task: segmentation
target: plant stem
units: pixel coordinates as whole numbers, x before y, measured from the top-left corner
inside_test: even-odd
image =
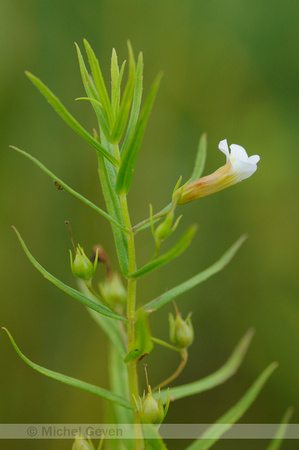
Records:
[[[136,279],[128,279],[127,292],[127,317],[129,321],[128,326],[128,352],[135,349],[135,320],[136,298]],[[128,241],[129,269],[129,273],[133,273],[136,269],[135,248],[134,235],[132,229],[129,213],[126,195],[120,195],[120,203],[123,216],[124,224],[130,231],[127,237]],[[128,367],[128,374],[130,391],[132,404],[135,405],[134,396],[137,401],[139,395],[136,362],[126,364]],[[135,448],[137,449],[142,448],[141,433],[141,428],[137,439],[135,439]],[[138,411],[134,411],[134,423],[139,425],[140,421]]]
[[[153,392],[157,391],[160,388],[170,384],[172,381],[178,377],[184,368],[187,362],[188,358],[188,353],[186,349],[185,349],[181,351],[181,362],[179,366],[173,374],[168,378],[155,387],[152,391]]]

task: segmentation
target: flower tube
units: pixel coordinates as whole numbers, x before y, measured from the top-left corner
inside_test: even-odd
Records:
[[[184,204],[201,197],[203,197],[219,191],[235,184],[251,176],[257,169],[257,164],[260,159],[259,155],[248,156],[246,151],[242,146],[234,144],[230,145],[231,152],[229,152],[229,148],[226,139],[219,142],[218,148],[226,155],[226,164],[211,174],[194,181],[183,186],[180,190],[180,194],[178,204]]]

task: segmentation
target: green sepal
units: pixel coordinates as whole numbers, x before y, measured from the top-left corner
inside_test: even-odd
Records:
[[[194,167],[191,177],[189,181],[190,182],[192,182],[200,178],[203,172],[205,164],[207,152],[207,137],[206,133],[203,133],[200,139]]]
[[[87,297],[80,292],[68,286],[59,280],[44,269],[35,259],[29,251],[19,233],[15,227],[13,227],[22,246],[28,258],[34,266],[46,279],[50,281],[56,286],[63,291],[74,298],[81,303],[90,308],[105,316],[118,320],[125,322],[129,322],[127,319],[115,313],[105,306],[101,305]]]
[[[100,67],[99,63],[92,48],[86,39],[84,39],[84,43],[89,62],[95,86],[99,96],[101,102],[103,106],[103,110],[107,118],[108,124],[112,125],[113,121],[111,106],[109,98],[105,84]]]
[[[278,450],[280,449],[283,442],[283,440],[285,436],[289,422],[293,414],[294,410],[291,406],[290,408],[288,408],[283,417],[281,423],[276,432],[274,437],[270,443],[267,447],[266,450]]]
[[[221,437],[226,432],[239,420],[252,404],[277,366],[277,363],[271,363],[261,374],[241,399],[230,409],[203,433],[199,440],[193,442],[186,450],[207,450],[213,446]]]
[[[156,78],[152,86],[142,109],[134,131],[125,148],[122,148],[122,159],[117,178],[116,187],[116,193],[119,195],[127,194],[130,188],[132,181],[134,169],[144,133],[151,109],[158,89],[162,74],[159,74]]]
[[[8,146],[21,154],[25,156],[37,165],[42,170],[68,192],[77,198],[90,207],[95,211],[101,215],[123,231],[127,233],[129,232],[124,226],[119,223],[112,217],[93,203],[74,190],[52,172],[44,166],[41,162],[31,155],[24,151],[14,146]]]
[[[51,92],[47,86],[42,83],[42,81],[32,74],[28,72],[25,72],[27,76],[38,89],[64,121],[75,131],[91,145],[102,155],[112,163],[113,165],[118,166],[119,164],[116,158],[111,154],[97,141],[87,132],[67,110],[56,96]]]
[[[170,396],[172,401],[198,394],[204,392],[222,384],[236,373],[244,359],[252,339],[254,333],[254,329],[249,329],[237,345],[224,365],[215,372],[202,379],[183,385],[170,388]],[[167,399],[167,390],[163,389],[161,392],[161,398],[164,403]],[[154,393],[155,397],[158,398],[158,394]]]
[[[166,264],[172,260],[180,255],[189,246],[196,231],[197,227],[194,225],[187,230],[181,238],[175,245],[172,249],[160,257],[155,259],[144,266],[135,272],[127,277],[136,279],[141,277]],[[142,308],[145,310],[145,307]]]
[[[135,342],[134,344],[135,348],[128,353],[124,360],[125,363],[140,361],[144,356],[150,354],[153,348],[153,344],[149,327],[147,316],[147,314],[141,310],[136,313],[135,334]]]
[[[175,298],[204,281],[224,268],[231,260],[243,243],[247,237],[244,235],[234,244],[228,250],[218,261],[208,268],[188,280],[164,293],[155,299],[142,306],[143,310],[150,312],[154,311],[160,308]]]
[[[131,403],[126,399],[114,393],[107,390],[71,377],[62,374],[42,367],[34,363],[25,356],[18,347],[12,336],[6,328],[3,328],[6,332],[15,350],[22,360],[28,365],[35,370],[49,377],[57,380],[69,385],[93,394],[106,399],[123,407],[129,409],[133,409]]]
[[[118,143],[123,135],[127,122],[130,110],[133,97],[135,82],[135,76],[136,78],[135,69],[135,62],[133,53],[132,48],[128,41],[129,61],[129,76],[124,92],[122,100],[119,111],[116,118],[111,135],[111,143]]]

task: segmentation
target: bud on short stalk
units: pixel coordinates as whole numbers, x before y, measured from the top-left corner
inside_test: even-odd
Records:
[[[82,247],[79,244],[77,247],[75,258],[73,262],[72,253],[70,249],[70,257],[71,269],[74,275],[75,276],[82,279],[87,282],[90,282],[95,272],[97,266],[97,262],[98,258],[96,257],[93,265],[86,255]]]
[[[136,401],[137,408],[140,414],[141,422],[144,424],[153,424],[158,425],[162,423],[168,411],[170,399],[169,394],[169,390],[167,390],[167,401],[164,409],[159,389],[159,396],[158,400],[154,398],[152,392],[151,387],[148,382],[147,372],[146,369],[146,365],[144,365],[146,377],[148,393],[147,395],[143,394],[143,398],[138,397],[138,402]]]
[[[178,311],[177,311],[175,319],[170,312],[169,318],[170,332],[170,339],[173,345],[178,348],[184,349],[191,345],[193,341],[194,337],[194,333],[190,317],[192,316],[190,312],[187,317],[184,321]]]

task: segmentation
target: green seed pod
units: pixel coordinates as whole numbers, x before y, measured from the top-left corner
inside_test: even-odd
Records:
[[[170,332],[170,339],[174,346],[183,349],[187,347],[192,344],[194,337],[194,333],[190,317],[191,317],[191,313],[187,316],[186,321],[182,319],[178,312],[175,319],[170,312],[169,318]]]
[[[75,276],[82,279],[86,281],[90,281],[92,278],[95,272],[97,265],[97,261],[98,259],[97,254],[94,263],[94,265],[85,254],[83,249],[79,244],[77,247],[77,252],[74,260],[73,262],[71,250],[70,253],[70,258],[71,268],[74,275]]]
[[[122,305],[126,304],[127,298],[127,293],[124,287],[118,274],[113,274],[113,276],[111,279],[107,278],[104,282],[99,284],[101,294],[108,304],[109,303],[113,308],[117,305]]]

